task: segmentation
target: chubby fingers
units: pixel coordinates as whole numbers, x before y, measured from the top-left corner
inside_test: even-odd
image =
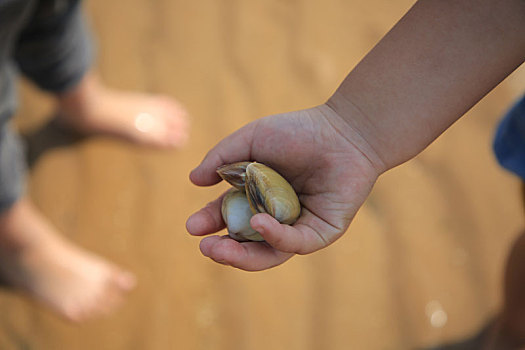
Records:
[[[309,213],[292,226],[281,224],[274,218],[267,214],[256,214],[251,218],[250,223],[253,229],[259,232],[266,242],[278,251],[299,254],[308,254],[323,248],[328,245],[322,235],[310,225],[307,225]]]
[[[276,250],[266,243],[256,242],[246,242],[240,243],[226,236],[213,236],[202,239],[200,245],[200,249],[203,255],[219,263],[232,266],[247,271],[258,271],[267,269],[281,264],[292,257],[295,254],[288,252],[281,252]],[[222,218],[221,211],[222,201],[225,193],[218,198],[211,202],[188,218],[186,223],[186,227],[189,233],[196,236],[201,236],[211,234],[221,230],[226,227]]]
[[[200,236],[211,234],[219,231],[225,228],[225,224],[222,217],[221,210],[222,201],[225,193],[220,196],[220,197],[213,201],[208,203],[206,206],[190,216],[186,222],[186,229],[191,235]]]
[[[226,236],[213,236],[202,239],[200,247],[202,254],[221,264],[228,265],[247,271],[258,271],[271,268],[281,264],[291,258],[294,254],[276,250],[266,243],[260,242],[246,242],[240,243]]]

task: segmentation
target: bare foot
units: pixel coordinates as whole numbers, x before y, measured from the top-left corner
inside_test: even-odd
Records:
[[[170,148],[181,147],[186,143],[188,136],[188,123],[186,110],[179,104],[167,96],[118,91],[105,87],[92,72],[87,74],[76,87],[58,97],[59,105],[59,122],[83,134],[103,134],[122,138],[134,143],[161,148]]]
[[[22,199],[0,216],[0,273],[4,281],[10,286],[18,288],[47,305],[60,315],[71,321],[81,321],[111,312],[122,302],[124,295],[135,286],[135,276],[71,244],[59,236],[55,230],[31,205],[27,199]]]

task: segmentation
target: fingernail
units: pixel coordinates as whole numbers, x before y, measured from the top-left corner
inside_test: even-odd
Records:
[[[189,172],[191,173],[189,174],[192,174],[198,170],[199,166],[200,165],[197,166]]]
[[[252,217],[251,221],[250,219],[250,224],[252,227],[254,229],[260,233],[263,231],[264,231],[264,227],[262,226],[258,217]]]

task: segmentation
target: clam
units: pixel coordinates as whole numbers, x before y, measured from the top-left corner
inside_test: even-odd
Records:
[[[300,214],[301,207],[297,195],[292,187],[282,176],[272,169],[260,163],[252,163],[247,166],[246,173],[246,182],[245,187],[252,211],[259,213],[268,213],[281,223],[286,224],[292,224],[296,221]]]
[[[231,164],[225,165],[218,167],[216,171],[219,175],[223,179],[239,190],[244,192],[245,188],[245,179],[246,169],[250,162],[239,162]]]
[[[262,241],[264,240],[257,231],[254,230],[250,225],[250,220],[253,214],[249,205],[248,200],[245,194],[239,190],[235,189],[230,189],[223,199],[221,210],[223,219],[227,226],[229,236],[238,241]]]
[[[239,162],[220,167],[216,170],[221,177],[235,187],[235,190],[230,190],[223,199],[222,208],[222,216],[228,228],[229,235],[236,240],[249,240],[262,241],[262,237],[250,226],[249,221],[252,216],[257,213],[268,213],[281,223],[292,225],[300,215],[301,207],[297,195],[290,184],[278,173],[264,164],[253,162]]]

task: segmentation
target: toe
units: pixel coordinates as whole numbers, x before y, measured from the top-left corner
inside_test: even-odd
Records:
[[[121,290],[126,292],[130,291],[135,288],[137,282],[136,278],[134,274],[128,271],[119,270],[114,273],[113,280],[114,285]]]
[[[64,305],[60,308],[61,314],[69,321],[77,323],[84,321],[86,316],[86,313],[82,307],[78,303],[74,302],[71,302]]]

